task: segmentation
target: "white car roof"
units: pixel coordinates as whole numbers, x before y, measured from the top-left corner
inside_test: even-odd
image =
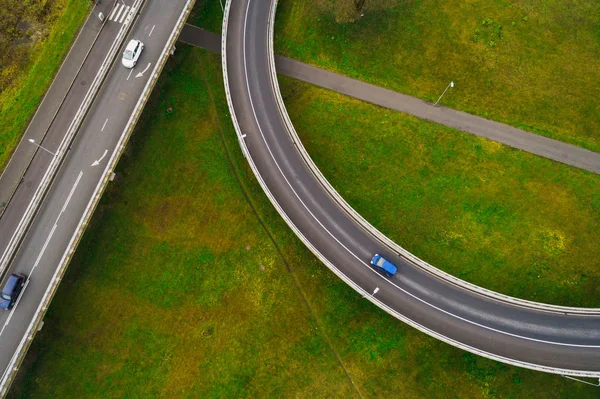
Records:
[[[138,40],[134,39],[132,39],[128,44],[126,48],[126,50],[131,50],[132,52],[135,48],[138,42]]]

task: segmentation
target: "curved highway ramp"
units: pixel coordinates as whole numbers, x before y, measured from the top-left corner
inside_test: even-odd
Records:
[[[228,0],[222,36],[222,56],[226,90],[230,109],[242,149],[265,192],[280,214],[299,237],[330,269],[363,296],[395,317],[445,342],[474,353],[518,366],[559,374],[593,377],[600,377],[600,309],[567,308],[528,302],[490,292],[447,275],[413,256],[392,243],[361,218],[339,197],[314,166],[298,139],[281,100],[275,72],[272,35],[276,1]],[[381,253],[398,265],[398,273],[390,280],[368,266],[374,253]]]

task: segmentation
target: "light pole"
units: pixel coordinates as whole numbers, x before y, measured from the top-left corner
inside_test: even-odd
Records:
[[[33,144],[45,151],[53,155],[54,156],[56,156],[56,154],[50,151],[44,147],[36,143],[35,140],[31,139],[28,140],[28,141]]]
[[[452,80],[443,92],[435,103],[434,106],[438,106],[437,105],[443,96],[450,87],[454,87],[454,83]]]
[[[222,10],[224,13],[224,7],[222,1],[223,0],[220,0],[221,8],[222,6]]]

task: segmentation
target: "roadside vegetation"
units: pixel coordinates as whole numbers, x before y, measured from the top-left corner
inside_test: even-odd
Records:
[[[558,377],[511,367],[460,351],[405,326],[360,297],[311,255],[279,217],[252,176],[239,149],[224,96],[219,55],[179,45],[175,62],[164,72],[125,155],[118,167],[117,178],[103,199],[50,308],[42,331],[37,335],[11,396],[27,398],[56,397],[360,397],[350,380],[363,397],[443,398],[508,397],[515,398],[596,397],[597,389]],[[287,98],[294,88],[287,83],[284,88]],[[324,122],[317,117],[315,127]]]
[[[4,168],[52,81],[90,9],[92,2],[81,0],[50,0],[44,1],[0,0],[0,172]]]
[[[343,96],[333,92],[280,76],[280,83],[290,117],[308,151],[327,179],[362,216],[394,241],[431,264],[456,276],[489,289],[526,299],[570,306],[600,307],[600,176],[561,164],[487,140]]]
[[[518,0],[510,2],[447,0],[366,0],[358,13],[346,14],[350,0],[331,1],[319,0],[294,1],[280,0],[275,31],[275,49],[278,53],[365,81],[434,102],[451,80],[456,85],[446,93],[442,101],[443,105],[502,122],[549,137],[600,152],[600,80],[597,75],[600,68],[600,2],[567,2],[560,0]]]

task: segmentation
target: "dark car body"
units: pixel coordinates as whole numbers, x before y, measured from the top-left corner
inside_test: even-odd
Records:
[[[26,276],[22,274],[11,274],[8,278],[4,286],[0,295],[0,309],[9,310],[13,307],[19,296],[21,292],[26,280]]]
[[[379,254],[375,254],[371,261],[371,265],[376,269],[382,272],[389,277],[392,277],[397,271],[397,267]]]

